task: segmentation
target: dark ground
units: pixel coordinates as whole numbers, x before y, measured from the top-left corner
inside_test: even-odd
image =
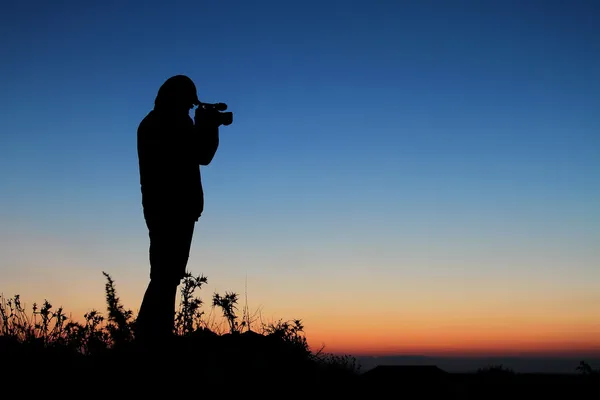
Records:
[[[204,398],[216,396],[228,398],[248,397],[265,399],[298,398],[368,399],[375,398],[400,399],[600,399],[600,375],[587,375],[475,373],[469,374],[447,373],[435,367],[413,366],[376,368],[363,373],[351,373],[346,370],[299,360],[282,347],[274,352],[258,348],[249,351],[247,344],[242,348],[232,341],[227,352],[221,345],[218,352],[210,351],[210,344],[200,347],[186,343],[178,343],[177,348],[151,353],[131,347],[96,356],[76,356],[57,350],[38,351],[34,348],[4,348],[0,353],[0,385],[4,388],[15,388],[19,392],[54,397],[78,397],[85,393],[94,398],[109,393],[112,398],[138,398],[145,397],[176,398],[181,397]]]

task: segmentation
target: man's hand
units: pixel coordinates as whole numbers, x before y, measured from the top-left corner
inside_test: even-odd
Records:
[[[215,128],[219,126],[218,117],[216,114],[219,111],[209,109],[208,110],[200,106],[195,109],[194,121],[196,126],[200,127]]]

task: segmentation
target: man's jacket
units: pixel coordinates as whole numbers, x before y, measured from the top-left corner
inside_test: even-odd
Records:
[[[140,123],[137,132],[137,144],[143,212],[146,219],[192,219],[197,221],[204,209],[204,199],[201,179],[200,166],[208,165],[212,160],[219,146],[218,126],[203,127],[195,126],[189,115],[155,108]]]

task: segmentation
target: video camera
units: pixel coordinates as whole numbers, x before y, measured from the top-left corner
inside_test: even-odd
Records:
[[[213,103],[215,104],[199,102],[195,104],[199,107],[195,110],[196,115],[203,113],[209,117],[207,118],[214,118],[218,125],[222,125],[226,126],[231,124],[233,120],[233,112],[222,112],[227,109],[227,105],[224,103]]]

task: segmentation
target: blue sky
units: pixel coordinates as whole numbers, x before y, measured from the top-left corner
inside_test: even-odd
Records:
[[[212,164],[202,170],[207,203],[194,239],[190,270],[208,275],[211,290],[243,290],[247,275],[254,300],[275,316],[305,317],[324,341],[342,340],[322,327],[329,314],[344,315],[346,307],[357,309],[374,327],[382,323],[377,296],[384,296],[387,309],[399,320],[413,318],[399,310],[429,292],[426,321],[439,320],[440,313],[465,317],[463,298],[491,297],[489,307],[474,311],[471,320],[490,309],[510,310],[512,298],[541,305],[530,313],[550,317],[549,301],[558,301],[566,312],[594,300],[600,286],[600,112],[600,31],[597,26],[600,8],[594,1],[439,1],[169,2],[10,2],[0,13],[1,80],[0,117],[0,291],[53,298],[71,308],[102,307],[102,269],[113,274],[131,308],[136,309],[147,280],[147,235],[141,212],[135,139],[137,125],[151,108],[158,88],[170,75],[185,74],[195,80],[201,101],[229,103],[235,123],[221,129],[221,146]],[[574,323],[597,330],[600,312],[591,310]]]

